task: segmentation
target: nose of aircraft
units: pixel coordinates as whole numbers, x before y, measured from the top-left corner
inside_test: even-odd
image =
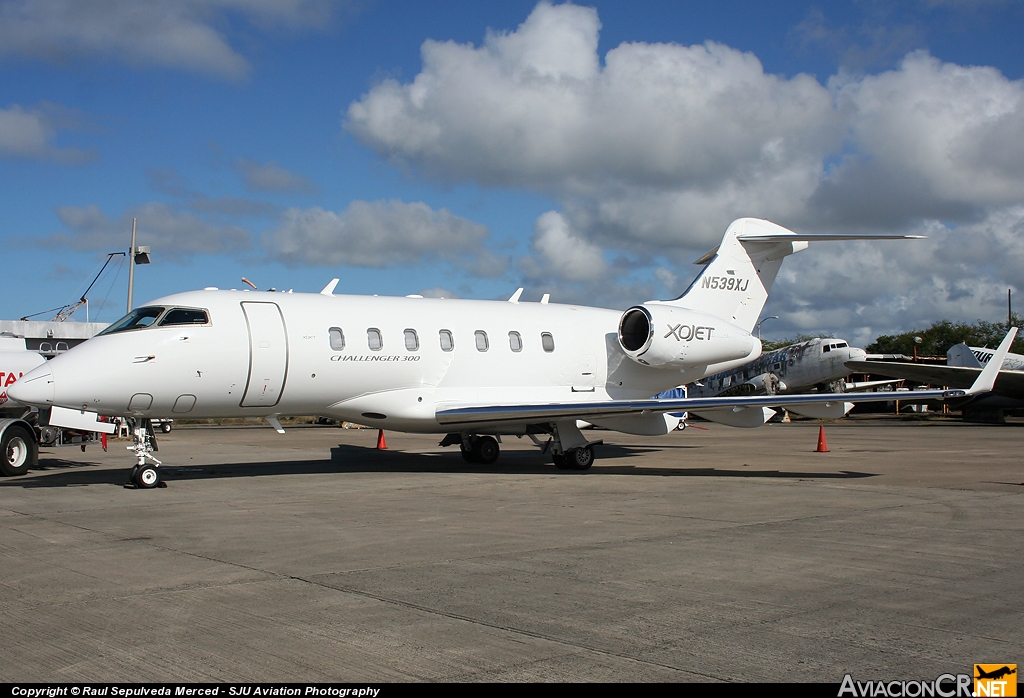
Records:
[[[37,367],[23,376],[6,391],[11,399],[23,404],[41,407],[47,407],[53,404],[54,396],[54,385],[53,376],[49,365],[44,364]]]

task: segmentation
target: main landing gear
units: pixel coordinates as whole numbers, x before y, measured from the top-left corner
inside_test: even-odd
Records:
[[[158,466],[163,463],[152,454],[156,449],[155,437],[151,440],[152,432],[149,420],[136,420],[133,430],[133,445],[125,448],[134,453],[137,459],[137,463],[131,470],[129,483],[140,489],[149,489],[167,485],[162,482]]]
[[[498,458],[500,451],[499,443],[494,437],[487,435],[482,436],[470,435],[465,437],[460,437],[460,448],[462,456],[467,462],[489,465],[494,463]]]
[[[565,470],[587,470],[593,465],[595,458],[593,447],[589,444],[585,446],[573,448],[561,453],[553,453],[552,458],[557,468]]]
[[[595,461],[594,445],[601,442],[590,443],[583,437],[574,420],[567,420],[556,424],[544,425],[535,432],[528,433],[529,438],[545,452],[549,452],[556,467],[563,470],[574,470],[581,471],[589,469]],[[441,447],[459,444],[462,457],[469,463],[480,464],[492,464],[498,459],[500,449],[498,441],[492,436],[471,434],[449,433],[440,443]],[[537,437],[537,433],[551,435],[551,439],[545,442]]]

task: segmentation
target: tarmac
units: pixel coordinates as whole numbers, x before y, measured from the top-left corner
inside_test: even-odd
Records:
[[[0,682],[252,681],[267,682],[759,681],[932,680],[944,673],[972,673],[974,663],[1024,663],[1024,516],[1024,423],[989,425],[863,417],[825,424],[829,453],[816,453],[818,422],[773,424],[751,431],[706,424],[657,439],[595,431],[597,461],[589,472],[558,471],[528,439],[505,438],[496,465],[470,465],[435,437],[387,433],[388,451],[375,450],[377,431],[307,426],[289,427],[283,436],[266,427],[180,427],[158,439],[167,488],[140,491],[123,487],[132,462],[124,441],[111,441],[110,449],[44,448],[39,468],[25,477],[0,479]]]

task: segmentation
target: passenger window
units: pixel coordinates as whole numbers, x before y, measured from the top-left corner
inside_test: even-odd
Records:
[[[368,343],[369,349],[375,351],[380,351],[383,346],[382,336],[380,330],[376,328],[369,328],[367,331]]]
[[[545,332],[541,334],[542,346],[544,351],[549,353],[553,352],[555,347],[553,337],[551,333]]]
[[[419,348],[419,341],[417,332],[413,329],[406,329],[404,332],[405,346],[408,351],[417,351]]]
[[[440,330],[439,334],[440,344],[442,351],[449,352],[453,351],[454,347],[454,343],[452,333],[448,330]]]
[[[204,325],[209,323],[207,311],[198,309],[174,308],[166,313],[159,323],[159,326],[184,325]]]
[[[477,350],[481,352],[486,352],[489,348],[489,341],[486,332],[478,329],[475,333],[475,341]]]
[[[510,347],[513,352],[521,352],[523,347],[522,342],[521,336],[518,332],[510,331],[509,336]]]
[[[329,329],[330,345],[333,350],[340,351],[345,348],[345,338],[342,329],[337,327],[332,327]]]

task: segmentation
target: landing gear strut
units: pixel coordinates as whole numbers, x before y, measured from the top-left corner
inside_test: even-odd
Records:
[[[552,454],[552,459],[557,468],[567,470],[576,470],[581,471],[589,469],[593,465],[595,458],[593,444],[588,442],[576,425],[575,420],[570,421],[566,420],[553,425],[552,434],[553,438],[550,446]]]
[[[125,448],[134,453],[137,459],[137,463],[132,469],[130,476],[131,483],[140,489],[148,489],[160,486],[161,478],[158,467],[163,463],[152,454],[156,450],[152,441],[149,420],[139,419],[133,429],[133,445]]]

